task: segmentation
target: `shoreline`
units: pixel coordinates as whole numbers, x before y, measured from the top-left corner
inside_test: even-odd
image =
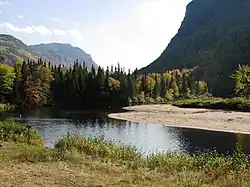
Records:
[[[187,128],[192,129],[212,131],[218,132],[222,132],[242,134],[250,134],[250,113],[244,112],[231,111],[215,110],[211,109],[189,108],[180,108],[175,106],[169,105],[142,105],[138,106],[124,107],[123,109],[127,111],[122,113],[112,113],[107,116],[114,119],[130,121],[138,123],[153,124],[164,125],[170,127]]]

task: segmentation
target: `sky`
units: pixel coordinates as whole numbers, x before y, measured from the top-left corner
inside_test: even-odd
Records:
[[[93,60],[99,65],[103,67],[117,64],[118,62],[127,69],[131,69],[140,68],[146,66],[155,60],[163,51],[167,46],[172,37],[177,33],[185,14],[186,6],[191,0],[70,0],[0,0],[0,33],[10,34],[20,39],[28,45],[42,43],[58,42],[63,43],[69,43],[74,46],[79,47],[92,56]]]

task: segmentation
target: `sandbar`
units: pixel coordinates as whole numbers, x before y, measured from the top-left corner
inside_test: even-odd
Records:
[[[157,124],[169,126],[186,128],[199,129],[214,131],[219,131],[236,133],[245,134],[250,134],[250,113],[244,112],[229,111],[219,110],[201,109],[187,108],[181,108],[170,105],[142,105],[138,106],[124,107],[123,109],[129,112],[117,113],[113,113],[108,115],[110,118],[124,120],[141,123],[148,124]]]

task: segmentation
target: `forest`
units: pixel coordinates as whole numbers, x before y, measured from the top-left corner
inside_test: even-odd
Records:
[[[105,70],[99,66],[96,70],[93,66],[91,71],[88,70],[84,63],[75,61],[72,67],[67,68],[62,65],[57,66],[53,66],[39,58],[38,62],[32,61],[17,61],[13,67],[5,64],[0,64],[0,103],[7,103],[14,106],[24,108],[29,108],[47,106],[52,106],[70,108],[119,108],[126,105],[132,105],[158,103],[164,103],[175,100],[207,94],[209,89],[207,84],[202,80],[197,80],[193,75],[193,70],[184,69],[180,70],[167,71],[163,73],[154,73],[139,75],[136,69],[133,73],[129,70],[126,72],[120,65],[108,67]]]

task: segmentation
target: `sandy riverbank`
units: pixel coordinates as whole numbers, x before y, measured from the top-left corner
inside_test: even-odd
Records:
[[[199,129],[203,129],[217,131],[233,132],[246,134],[250,134],[250,113],[229,111],[216,110],[200,109],[194,109],[180,108],[169,105],[142,105],[140,106],[125,107],[124,109],[131,112],[109,114],[110,119],[111,118],[132,121],[132,122],[160,124],[170,126],[190,128]]]

